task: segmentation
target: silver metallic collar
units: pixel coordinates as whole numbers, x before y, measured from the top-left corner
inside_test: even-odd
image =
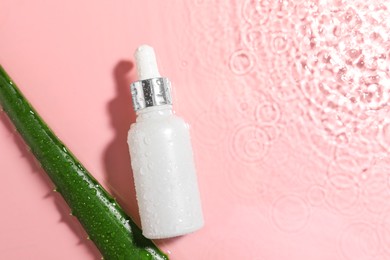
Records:
[[[136,81],[130,85],[133,103],[134,110],[137,111],[143,109],[147,107],[163,105],[172,105],[171,90],[171,86],[170,81],[166,78],[162,77],[153,78],[144,80]]]

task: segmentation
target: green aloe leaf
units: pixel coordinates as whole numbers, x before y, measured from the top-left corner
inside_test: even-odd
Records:
[[[22,94],[15,84],[0,65],[0,104],[18,131],[56,187],[56,191],[61,194],[71,209],[73,214],[80,222],[88,234],[90,239],[95,243],[105,259],[111,260],[144,259],[169,259],[152,242],[143,236],[141,231],[117,203],[92,176],[50,129]]]

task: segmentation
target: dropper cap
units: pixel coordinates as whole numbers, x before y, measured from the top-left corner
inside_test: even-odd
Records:
[[[170,82],[166,77],[161,77],[159,72],[154,49],[147,45],[140,45],[134,54],[136,62],[137,72],[139,80],[131,84],[131,90],[134,110],[137,111],[149,107],[163,105],[172,105],[172,100],[170,92]]]
[[[138,75],[138,78],[140,81],[152,78],[156,78],[161,77],[158,70],[158,67],[154,50],[151,46],[145,45],[140,45],[142,46],[138,47],[134,54],[136,62],[136,66]]]

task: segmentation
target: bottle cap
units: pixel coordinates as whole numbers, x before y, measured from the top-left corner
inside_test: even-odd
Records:
[[[153,48],[147,45],[142,45],[136,50],[135,55],[137,71],[139,80],[131,84],[131,91],[133,103],[134,110],[137,111],[143,109],[147,107],[163,105],[172,105],[171,91],[171,87],[170,82],[166,77],[161,77],[159,73],[155,55]]]

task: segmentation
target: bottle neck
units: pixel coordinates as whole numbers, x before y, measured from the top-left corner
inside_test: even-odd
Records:
[[[137,120],[137,122],[152,118],[157,118],[171,115],[173,114],[172,105],[158,105],[160,106],[155,106],[147,107],[136,112],[137,116],[136,122]]]

